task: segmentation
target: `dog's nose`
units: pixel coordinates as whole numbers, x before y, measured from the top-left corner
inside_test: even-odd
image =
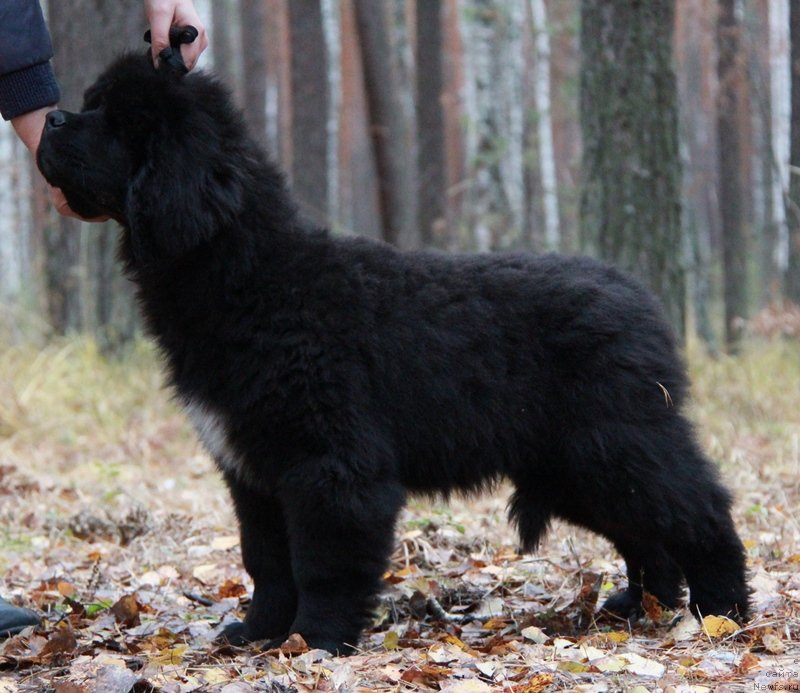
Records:
[[[54,110],[47,113],[46,118],[46,126],[51,129],[57,128],[63,126],[66,122],[66,116],[64,112],[60,110]]]

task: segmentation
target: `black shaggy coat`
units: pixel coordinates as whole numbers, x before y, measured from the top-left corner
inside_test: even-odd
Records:
[[[154,69],[144,57],[127,57],[114,64],[87,93],[84,113],[51,115],[39,155],[40,168],[83,214],[109,213],[122,223],[121,257],[137,287],[147,325],[163,351],[172,385],[228,483],[240,523],[244,563],[256,588],[244,623],[229,625],[224,634],[231,640],[279,639],[299,631],[310,645],[346,653],[368,621],[393,544],[395,519],[408,493],[473,491],[506,477],[516,486],[509,508],[524,547],[533,551],[552,517],[560,517],[609,537],[626,561],[630,586],[607,601],[606,608],[626,616],[640,614],[643,589],[675,607],[687,580],[690,605],[699,614],[721,613],[743,618],[747,613],[744,555],[730,517],[730,497],[697,445],[683,410],[688,387],[685,370],[659,305],[636,280],[590,259],[518,254],[477,255],[406,252],[370,240],[335,237],[299,220],[281,177],[249,139],[224,90],[200,72],[182,78]]]

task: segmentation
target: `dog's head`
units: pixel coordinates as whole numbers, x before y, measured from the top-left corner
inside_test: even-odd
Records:
[[[85,218],[109,214],[129,230],[133,254],[143,260],[179,254],[211,239],[222,230],[234,224],[241,207],[248,161],[253,159],[252,143],[247,139],[240,115],[232,106],[228,94],[211,76],[199,72],[183,76],[167,69],[156,70],[147,55],[124,56],[111,65],[85,93],[83,108],[79,114],[58,110],[49,112],[37,156],[38,166],[49,183],[62,189],[72,209]]]

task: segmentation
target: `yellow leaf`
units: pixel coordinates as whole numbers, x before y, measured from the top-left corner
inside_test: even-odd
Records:
[[[212,668],[206,669],[204,668],[200,673],[205,683],[211,685],[230,682],[231,676],[229,672],[220,668]]]
[[[712,638],[721,638],[739,631],[739,625],[731,619],[726,617],[709,615],[703,618],[703,628],[707,635]]]
[[[627,642],[631,636],[627,632],[615,631],[613,632],[604,633],[604,637],[609,641],[616,644]]]
[[[518,693],[542,693],[554,682],[554,675],[549,673],[541,673],[533,676],[524,686]]]
[[[387,631],[384,636],[383,645],[385,649],[390,650],[396,650],[399,646],[399,635],[394,631]]]
[[[628,662],[620,657],[613,656],[607,656],[591,662],[592,666],[602,673],[619,672],[627,668]]]
[[[583,663],[575,661],[565,660],[559,662],[557,666],[558,670],[571,673],[581,673],[585,672],[589,670],[589,666]]]
[[[185,644],[178,644],[173,647],[159,651],[158,653],[150,656],[149,659],[150,664],[158,665],[162,666],[177,665],[181,664],[183,655],[189,647]]]

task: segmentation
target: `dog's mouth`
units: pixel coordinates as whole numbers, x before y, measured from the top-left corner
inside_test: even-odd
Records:
[[[82,217],[89,219],[104,216],[110,216],[118,220],[123,216],[119,202],[100,185],[93,185],[86,173],[89,169],[86,162],[75,152],[68,147],[55,147],[45,131],[42,137],[36,156],[37,165],[48,184],[61,190],[66,198],[71,210]],[[91,174],[93,179],[107,175],[111,176],[111,172],[104,172],[94,167]]]

